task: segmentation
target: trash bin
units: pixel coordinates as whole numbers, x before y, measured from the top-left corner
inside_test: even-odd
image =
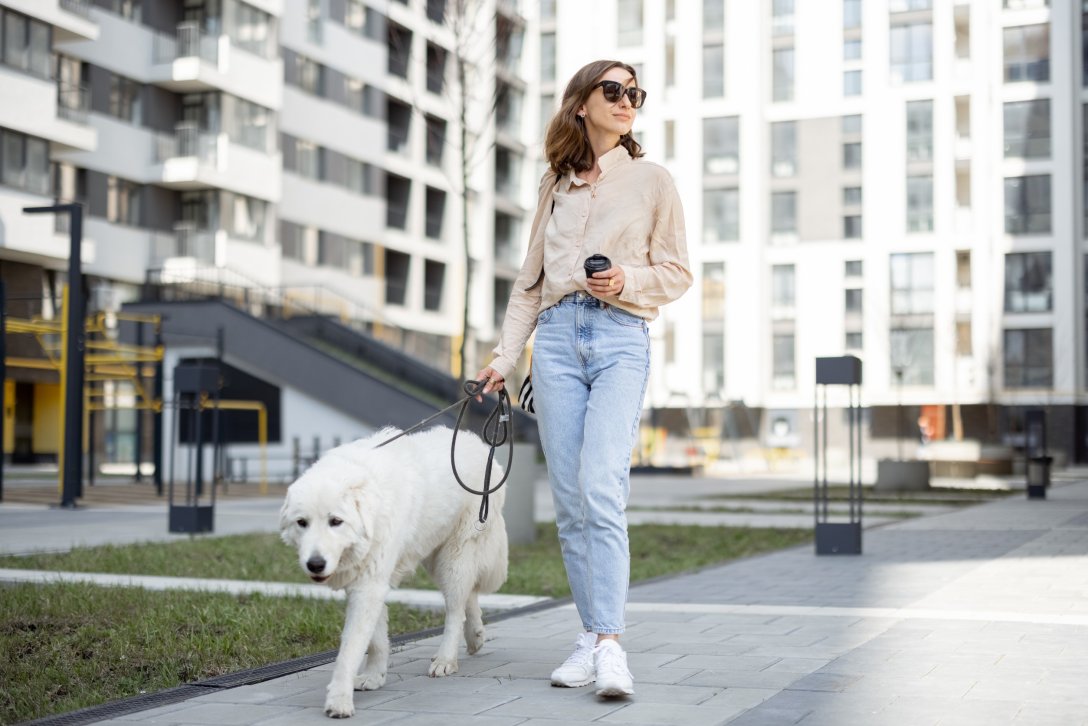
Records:
[[[1053,460],[1052,456],[1034,456],[1027,459],[1027,495],[1029,499],[1046,499],[1046,489],[1050,483],[1050,468]]]

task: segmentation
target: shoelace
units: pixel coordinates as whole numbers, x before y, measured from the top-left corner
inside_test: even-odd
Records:
[[[566,660],[563,665],[575,665],[582,666],[592,664],[593,660],[593,648],[586,646],[581,638],[576,639],[576,649]]]
[[[629,671],[626,666],[626,660],[625,655],[619,648],[607,647],[601,647],[597,649],[598,651],[598,660],[597,669],[599,674],[602,671],[625,674],[629,676]]]

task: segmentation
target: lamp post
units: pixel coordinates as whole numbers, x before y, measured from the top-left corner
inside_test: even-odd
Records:
[[[61,473],[62,491],[60,507],[73,508],[77,506],[76,499],[82,495],[82,456],[85,319],[81,265],[82,221],[83,206],[77,202],[37,207],[24,207],[22,211],[28,214],[46,214],[67,213],[69,217],[69,229],[70,245],[68,276],[65,353],[65,367],[62,373],[65,383],[64,397],[63,468]]]

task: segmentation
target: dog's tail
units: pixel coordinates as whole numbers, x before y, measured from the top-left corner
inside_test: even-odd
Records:
[[[479,555],[477,559],[478,565],[477,579],[475,590],[481,593],[491,593],[497,591],[506,581],[508,574],[508,559],[509,551],[506,527],[501,511],[493,512],[487,522],[486,529],[478,539],[477,546]]]

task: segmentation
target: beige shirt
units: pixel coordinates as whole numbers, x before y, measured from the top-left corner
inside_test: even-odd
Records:
[[[679,298],[691,285],[682,206],[672,178],[666,169],[649,161],[633,160],[624,147],[618,146],[598,159],[602,174],[592,184],[570,173],[557,182],[550,170],[541,181],[539,200],[526,257],[513,289],[491,367],[505,379],[510,376],[536,324],[537,315],[569,293],[587,289],[583,260],[598,252],[623,269],[625,284],[619,296],[606,299],[611,305],[651,321],[658,316],[658,307]],[[538,278],[543,264],[544,283],[530,289]]]

